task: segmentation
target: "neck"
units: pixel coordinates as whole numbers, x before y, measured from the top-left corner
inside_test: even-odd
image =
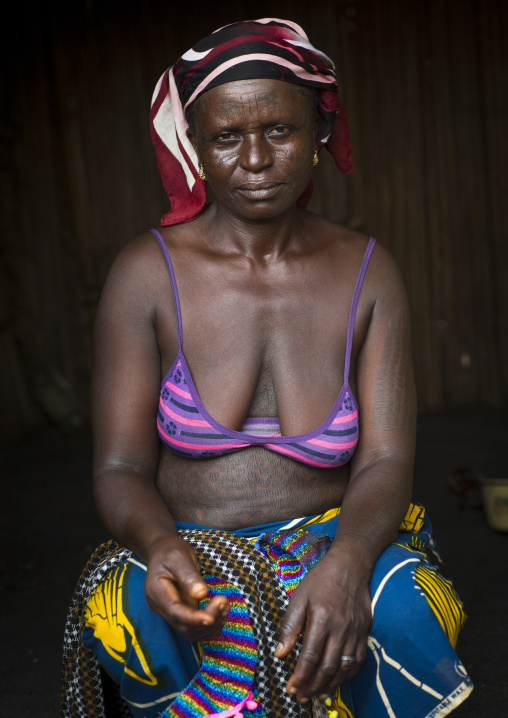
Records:
[[[214,202],[207,211],[204,218],[207,223],[207,234],[210,244],[216,249],[226,252],[237,253],[255,260],[264,262],[277,259],[290,249],[295,249],[305,241],[300,210],[295,206],[282,215],[274,218],[258,220],[251,220],[235,216]]]

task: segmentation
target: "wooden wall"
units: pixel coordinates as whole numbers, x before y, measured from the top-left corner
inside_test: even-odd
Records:
[[[312,41],[336,60],[351,128],[355,174],[341,178],[325,158],[317,169],[316,191],[311,208],[347,225],[376,236],[394,252],[406,281],[413,313],[415,360],[420,408],[506,403],[508,396],[507,172],[507,58],[508,4],[502,0],[280,0],[276,14],[302,23]],[[119,248],[140,232],[156,224],[168,205],[158,176],[148,131],[148,108],[153,87],[165,68],[200,37],[233,20],[273,15],[273,3],[261,2],[192,2],[171,13],[172,4],[158,0],[77,0],[70,2],[20,4],[2,51],[0,150],[0,358],[1,436],[15,435],[50,418],[77,421],[86,414],[91,334],[95,309],[107,269]]]

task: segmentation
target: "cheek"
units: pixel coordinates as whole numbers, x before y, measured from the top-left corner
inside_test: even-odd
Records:
[[[296,156],[294,149],[290,148],[286,148],[280,150],[277,154],[277,159],[282,162],[289,164],[293,164],[295,160]]]
[[[293,146],[284,147],[278,148],[274,154],[274,161],[289,174],[298,173],[307,173],[310,165],[309,154],[306,147],[296,148]]]
[[[236,163],[237,159],[236,153],[232,152],[227,152],[216,150],[218,151],[213,151],[209,157],[210,169],[216,168],[220,170],[226,170],[233,167]]]

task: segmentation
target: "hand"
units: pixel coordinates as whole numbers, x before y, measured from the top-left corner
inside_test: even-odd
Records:
[[[228,600],[221,596],[214,596],[203,609],[199,610],[199,601],[207,597],[208,589],[200,574],[196,554],[190,544],[177,536],[173,536],[157,543],[149,558],[145,587],[145,593],[148,604],[152,610],[161,615],[169,624],[190,641],[200,641],[207,640],[219,636],[230,608]]]
[[[331,547],[325,557],[307,574],[291,597],[287,611],[282,623],[277,650],[274,656],[282,658],[288,654],[305,627],[302,647],[294,672],[287,683],[286,690],[295,695],[298,701],[307,702],[313,695],[325,700],[343,681],[351,678],[357,673],[366,655],[367,640],[371,625],[371,598],[368,584],[370,572],[361,556],[355,556]],[[355,662],[340,661],[342,655],[355,656]]]

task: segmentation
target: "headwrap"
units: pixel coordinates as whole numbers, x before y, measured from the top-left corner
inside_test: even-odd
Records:
[[[303,29],[294,22],[270,18],[252,21],[238,22],[221,28],[199,42],[162,75],[154,91],[150,115],[151,135],[163,184],[171,203],[171,211],[162,218],[161,223],[167,225],[190,221],[199,215],[204,206],[206,198],[206,183],[198,177],[198,157],[186,134],[188,127],[184,112],[202,93],[216,86],[233,81],[252,79],[276,79],[318,89],[320,96],[319,112],[320,120],[317,133],[317,150],[326,145],[343,174],[353,171],[347,121],[339,97],[333,61],[311,45]],[[312,181],[298,201],[299,206],[305,207],[312,194]]]

